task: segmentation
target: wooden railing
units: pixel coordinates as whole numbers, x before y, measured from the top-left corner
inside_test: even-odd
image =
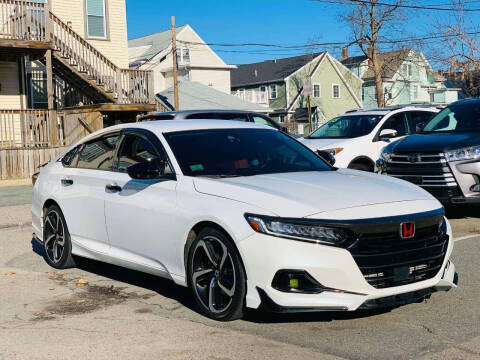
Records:
[[[14,0],[0,0],[0,39],[40,41],[50,42],[56,55],[67,61],[78,73],[83,74],[88,80],[92,81],[106,93],[111,94],[116,103],[128,104],[132,103],[149,104],[154,104],[153,78],[151,71],[121,69],[112,62],[74,30],[51,12],[48,4]]]
[[[55,111],[41,110],[0,110],[0,148],[30,148],[47,147],[55,144],[60,146],[64,145],[64,137],[62,115]],[[53,135],[56,139],[51,139]],[[50,128],[54,125],[54,129]]]
[[[268,92],[266,91],[246,90],[242,90],[244,91],[238,91],[235,95],[245,101],[246,101],[259,104],[268,104]]]
[[[48,41],[45,29],[45,14],[46,4],[36,2],[13,0],[0,0],[0,38],[6,39],[28,41]]]

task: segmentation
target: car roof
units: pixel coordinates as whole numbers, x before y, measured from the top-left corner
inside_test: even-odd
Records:
[[[246,128],[259,129],[267,129],[277,131],[277,130],[269,126],[248,122],[244,122],[228,120],[223,121],[213,120],[201,120],[193,119],[188,121],[168,120],[154,120],[145,122],[121,124],[105,128],[89,135],[79,142],[82,143],[102,134],[124,129],[144,129],[152,132],[159,136],[164,133],[195,130],[218,129],[242,129]]]

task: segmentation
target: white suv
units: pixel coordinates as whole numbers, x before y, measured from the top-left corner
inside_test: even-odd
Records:
[[[375,167],[375,162],[380,156],[382,149],[392,141],[399,139],[407,135],[418,132],[440,109],[432,106],[403,106],[405,107],[387,108],[372,110],[356,110],[348,112],[331,120],[300,141],[314,151],[335,157],[335,166],[373,172]]]

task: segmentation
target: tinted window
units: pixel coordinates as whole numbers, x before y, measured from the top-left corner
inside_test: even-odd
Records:
[[[89,169],[110,170],[112,169],[112,162],[115,151],[116,145],[120,138],[119,133],[114,135],[108,135],[89,142],[84,145],[79,156],[77,167]]]
[[[198,113],[192,114],[187,116],[186,119],[214,119],[223,120],[242,121],[246,122],[249,121],[248,116],[247,114],[237,113],[219,112],[217,113]]]
[[[310,150],[295,140],[280,132],[268,129],[210,129],[206,130],[185,131],[164,134],[170,146],[185,175],[192,176],[245,176],[265,174],[310,171],[323,171],[332,170],[329,166]]]
[[[381,130],[388,129],[392,129],[397,131],[397,136],[404,136],[407,134],[407,130],[405,118],[405,113],[400,113],[392,116],[382,125]]]
[[[383,115],[348,115],[346,116],[341,116],[333,119],[328,122],[309,135],[308,138],[353,138],[367,135],[371,132],[383,117]]]
[[[446,132],[461,132],[480,131],[480,102],[476,101],[468,102],[452,104],[433,117],[431,121],[425,126],[424,131],[427,132],[435,132],[439,131]]]
[[[164,169],[163,174],[170,174],[172,172],[168,164],[167,157],[162,148],[158,150],[148,139],[141,136],[128,134],[125,137],[118,154],[117,165],[118,172],[126,172],[129,166],[142,162],[147,161],[155,162]]]
[[[266,125],[274,128],[277,129],[279,128],[272,120],[264,117],[258,116],[253,116],[253,122],[259,124]]]
[[[425,125],[435,114],[435,113],[423,111],[417,111],[415,112],[409,112],[408,114],[410,122],[410,130],[413,134],[422,130],[420,125]]]

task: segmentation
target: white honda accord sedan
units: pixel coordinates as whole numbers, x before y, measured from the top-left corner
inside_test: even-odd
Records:
[[[32,211],[35,237],[43,245],[46,261],[55,268],[61,269],[74,266],[77,257],[85,257],[172,279],[177,284],[190,287],[199,307],[207,316],[219,320],[239,319],[245,308],[267,308],[276,311],[349,311],[379,307],[392,307],[426,299],[434,292],[455,287],[457,282],[454,264],[449,260],[453,245],[451,229],[440,203],[419,187],[401,180],[354,170],[333,168],[301,143],[277,130],[259,125],[210,120],[156,121],[110,127],[90,135],[42,168],[34,187]]]

